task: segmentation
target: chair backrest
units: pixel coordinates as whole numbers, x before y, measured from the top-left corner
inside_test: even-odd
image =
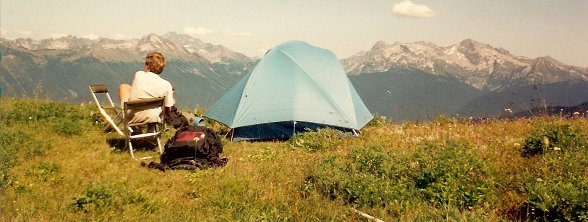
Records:
[[[137,100],[129,101],[124,103],[123,114],[123,118],[125,122],[128,122],[129,120],[127,116],[130,111],[132,110],[133,112],[154,109],[159,108],[162,110],[159,114],[159,118],[161,123],[163,123],[164,119],[164,98],[162,97],[157,97],[159,98],[154,98]],[[135,125],[133,124],[128,124],[131,125]]]
[[[153,98],[137,100],[130,101],[126,102],[126,108],[129,109],[146,109],[157,108],[163,106],[164,98],[162,97],[156,97],[158,98]]]
[[[114,104],[108,92],[109,92],[107,86],[104,84],[97,84],[95,85],[89,85],[90,90],[92,93],[93,98],[96,103],[99,107],[99,108],[103,108],[103,106],[101,102],[99,100],[96,94],[100,94],[101,93],[105,95],[108,101],[109,108],[110,107],[114,107]]]
[[[108,91],[108,89],[105,84],[97,84],[95,85],[91,85],[89,86],[92,92],[97,93],[107,93]]]

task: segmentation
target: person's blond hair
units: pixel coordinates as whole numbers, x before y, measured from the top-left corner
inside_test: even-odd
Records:
[[[166,62],[165,58],[161,53],[157,52],[149,52],[146,57],[145,64],[151,73],[152,72],[158,74],[160,74],[163,70],[165,66]]]

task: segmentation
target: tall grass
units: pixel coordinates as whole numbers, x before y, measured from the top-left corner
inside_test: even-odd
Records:
[[[162,172],[141,167],[140,162],[131,159],[119,135],[104,131],[104,124],[93,105],[83,106],[25,99],[0,99],[0,221],[203,221],[326,221],[344,221],[367,220],[354,209],[387,221],[415,221],[464,220],[483,221],[516,220],[580,221],[588,219],[588,151],[586,145],[588,126],[586,119],[564,119],[556,117],[544,117],[532,119],[498,120],[482,123],[452,120],[442,116],[429,123],[390,124],[381,119],[365,127],[359,137],[352,137],[329,129],[299,134],[287,142],[231,142],[225,139],[223,156],[229,159],[227,166],[204,170]],[[155,156],[151,161],[158,161],[154,147],[146,146],[135,153],[139,156]],[[164,141],[174,133],[169,128],[164,135]],[[226,131],[218,124],[213,125],[217,131]]]

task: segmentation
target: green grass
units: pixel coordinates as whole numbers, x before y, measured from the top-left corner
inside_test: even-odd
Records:
[[[366,221],[354,209],[387,221],[500,221],[505,220],[588,221],[588,121],[584,119],[567,119],[547,117],[509,121],[499,120],[483,123],[456,121],[442,115],[431,123],[406,123],[397,125],[381,121],[368,124],[356,138],[331,130],[303,133],[286,142],[231,142],[225,139],[223,157],[230,159],[226,166],[207,170],[162,172],[141,167],[139,161],[132,160],[118,134],[104,131],[104,123],[92,104],[83,106],[38,100],[0,99],[0,221],[270,221]],[[135,151],[138,157],[155,156],[151,161],[157,161],[158,154],[152,146],[144,146]],[[227,130],[215,122],[212,128],[224,134]],[[164,132],[163,142],[174,134],[173,128]]]

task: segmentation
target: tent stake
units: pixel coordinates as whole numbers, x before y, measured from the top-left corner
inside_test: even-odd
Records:
[[[359,135],[355,129],[352,129],[352,131],[355,137],[359,136]]]
[[[378,218],[372,216],[368,214],[361,211],[357,210],[353,208],[351,208],[352,211],[364,217],[377,222],[384,222],[384,221]]]

